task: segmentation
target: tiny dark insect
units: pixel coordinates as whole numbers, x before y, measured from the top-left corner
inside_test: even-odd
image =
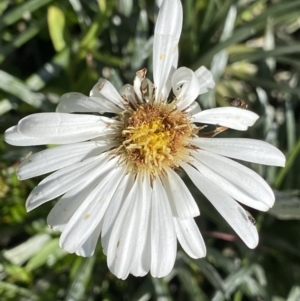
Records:
[[[246,212],[247,216],[250,222],[254,225],[256,225],[256,221],[252,215],[247,211]]]
[[[248,105],[243,99],[239,98],[229,97],[225,97],[230,103],[231,106],[246,109],[248,108]]]

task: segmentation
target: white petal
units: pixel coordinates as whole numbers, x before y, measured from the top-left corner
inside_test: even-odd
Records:
[[[206,247],[203,239],[198,227],[195,222],[193,218],[184,219],[180,219],[174,218],[174,222],[177,235],[177,237],[182,247],[187,254],[192,258],[201,258],[206,256]]]
[[[9,144],[11,145],[18,146],[27,146],[40,145],[44,145],[49,143],[49,139],[48,138],[38,137],[32,137],[26,136],[20,133],[17,126],[13,126],[5,131],[4,136],[5,141]]]
[[[151,223],[150,225],[151,217],[151,207],[152,189],[150,185],[150,176],[144,178],[142,182],[139,184],[138,199],[141,204],[140,223],[136,239],[136,245],[135,254],[131,268],[130,273],[135,276],[140,277],[145,275],[149,272],[151,263]]]
[[[102,223],[101,221],[98,225],[88,238],[83,244],[75,253],[80,256],[87,257],[93,256],[95,250],[100,234],[102,227]]]
[[[86,142],[75,144],[59,146],[54,148],[47,149],[32,155],[23,160],[18,169],[17,174],[19,179],[22,180],[37,176],[54,171],[78,162],[100,154],[105,151],[109,149],[117,143],[114,142],[95,141],[91,142]]]
[[[244,131],[248,129],[248,127],[253,125],[259,117],[258,115],[250,111],[241,108],[229,107],[221,107],[219,108],[209,109],[202,111],[198,113],[192,117],[193,122],[197,122],[205,124],[214,124],[219,125],[238,130]]]
[[[251,207],[262,211],[266,211],[273,206],[275,199],[274,193],[269,186],[258,174],[246,167],[230,159],[201,150],[197,152],[195,150],[191,155],[201,162],[195,161],[191,162],[198,170],[212,182],[213,182],[232,197],[241,203]]]
[[[100,164],[96,167],[84,177],[84,181],[79,184],[62,196],[55,205],[50,212],[47,218],[47,222],[50,227],[55,230],[62,232],[65,228],[65,227],[79,207],[85,200],[92,191],[96,185],[98,185],[105,175],[107,171],[103,166],[104,165]]]
[[[65,228],[60,238],[60,246],[68,252],[73,253],[84,243],[101,221],[106,211],[108,205],[119,184],[122,177],[124,175],[125,169],[120,166],[116,169],[117,163],[115,158],[105,164],[104,168],[108,170],[107,174],[93,190],[81,205],[71,219]]]
[[[176,47],[176,50],[173,58],[173,62],[169,75],[165,84],[160,95],[162,96],[159,98],[166,101],[170,93],[172,86],[171,80],[172,80],[173,75],[177,68],[179,55],[178,47]]]
[[[153,49],[153,73],[154,83],[156,87],[156,100],[160,101],[162,97],[162,92],[169,76],[171,69],[174,64],[174,59],[177,55],[178,48],[178,44],[181,32],[182,26],[182,6],[180,0],[165,0],[161,6],[155,28],[154,36]]]
[[[215,82],[214,82],[212,74],[206,67],[202,66],[196,70],[195,73],[196,76],[199,82],[200,88],[199,95],[206,93],[209,90],[214,88],[215,86]]]
[[[228,157],[246,161],[256,163],[268,165],[281,166],[285,166],[285,157],[282,152],[272,145],[263,141],[251,139],[243,138],[198,138],[193,140],[193,144],[198,147],[214,153]]]
[[[137,106],[137,102],[135,98],[135,94],[134,89],[132,85],[126,84],[121,88],[119,92],[122,97],[126,100],[135,108]]]
[[[134,79],[134,83],[133,87],[136,95],[138,98],[140,102],[142,102],[143,98],[141,90],[142,81],[143,81],[145,77],[145,72],[144,74],[143,70],[141,70],[137,72],[136,71],[136,75]]]
[[[192,104],[199,94],[200,89],[200,85],[198,80],[195,74],[192,70],[185,67],[181,67],[174,72],[172,78],[172,89],[177,99],[177,106],[179,110],[183,110]]]
[[[135,251],[137,242],[136,237],[140,225],[141,203],[139,197],[139,187],[140,181],[136,180],[130,192],[127,197],[117,218],[112,231],[108,247],[107,256],[107,263],[111,272],[119,278],[126,279],[129,273],[133,258],[136,256]]]
[[[119,107],[120,108],[125,109],[124,102],[124,101],[118,92],[114,87],[108,80],[101,78],[100,78],[96,85],[93,88],[90,92],[90,96],[95,97],[105,98],[106,101],[111,103]]]
[[[88,115],[78,115],[62,113],[39,113],[37,114],[29,115],[21,120],[18,125],[18,130],[21,134],[32,137],[39,137],[43,140],[47,138],[48,143],[59,144],[65,144],[79,142],[90,139],[110,133],[114,133],[116,131],[107,125],[117,122],[112,119],[98,116]]]
[[[118,113],[122,110],[109,101],[108,101],[103,97],[88,97],[80,93],[71,92],[61,96],[60,101],[56,109],[57,112],[65,113],[82,112],[95,112],[102,113],[107,112]]]
[[[63,194],[72,189],[82,182],[85,178],[87,172],[91,170],[98,165],[102,163],[102,159],[99,155],[99,157],[94,157],[81,162],[76,163],[72,165],[59,170],[53,173],[40,182],[32,191],[28,197],[26,201],[26,207],[27,211],[30,211],[44,203],[57,197]]]
[[[116,220],[122,207],[122,206],[134,183],[134,178],[131,174],[127,174],[129,175],[124,176],[119,185],[118,188],[113,196],[111,201],[108,207],[104,218],[102,230],[102,245],[104,254],[107,254],[108,246],[111,234]]]
[[[190,114],[188,115],[192,115],[191,116],[196,114],[202,111],[201,110],[201,109],[199,104],[195,101],[191,104],[191,105],[184,110],[186,112]]]
[[[196,169],[185,163],[182,163],[181,165],[187,173],[193,182],[197,187],[207,198],[229,224],[245,243],[251,249],[256,247],[258,243],[258,235],[256,227],[252,223],[248,218],[248,216],[244,209],[233,199],[226,193],[220,189],[214,184],[208,180],[198,171]]]
[[[176,255],[177,245],[175,229],[171,210],[169,205],[167,196],[161,182],[159,178],[156,178],[153,183],[153,191],[151,205],[152,205],[151,212],[151,275],[154,277],[164,277],[170,273],[174,265]]]
[[[165,168],[166,176],[161,178],[163,182],[164,187],[167,194],[172,211],[174,216],[178,217],[183,219],[200,215],[199,209],[194,199],[189,190],[184,183],[177,173],[170,168]]]

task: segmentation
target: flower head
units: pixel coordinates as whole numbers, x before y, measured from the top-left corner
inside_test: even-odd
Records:
[[[205,244],[193,217],[200,215],[197,204],[177,172],[181,170],[185,172],[242,239],[248,247],[255,248],[258,242],[258,233],[247,213],[239,203],[264,211],[268,210],[274,203],[274,196],[270,187],[258,174],[228,158],[270,165],[284,166],[284,155],[274,147],[264,142],[250,139],[233,139],[213,138],[219,133],[229,128],[244,131],[258,119],[256,114],[244,109],[233,107],[219,108],[201,111],[195,99],[215,86],[212,75],[204,66],[194,72],[186,67],[177,68],[178,56],[178,45],[182,24],[182,9],[180,0],[164,0],[155,27],[153,54],[154,84],[146,76],[146,68],[137,72],[133,85],[126,85],[118,92],[109,81],[101,78],[91,91],[90,97],[77,93],[69,93],[62,96],[56,113],[41,113],[28,116],[6,131],[5,138],[8,143],[19,146],[55,144],[59,146],[41,151],[26,158],[19,166],[18,175],[21,180],[53,172],[36,186],[27,199],[26,207],[29,211],[50,200],[60,197],[48,217],[48,223],[53,229],[61,231],[60,246],[69,252],[84,256],[93,255],[99,236],[111,271],[119,278],[125,279],[129,273],[140,277],[150,272],[155,278],[167,275],[174,265],[178,240],[185,252],[194,259],[206,256]],[[217,125],[214,131],[204,131],[207,124]],[[105,117],[102,113],[110,113],[114,117]]]

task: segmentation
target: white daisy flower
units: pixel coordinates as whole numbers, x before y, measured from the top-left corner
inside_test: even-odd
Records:
[[[177,68],[178,56],[178,44],[182,26],[182,8],[180,0],[163,0],[155,28],[153,54],[154,84],[146,76],[146,68],[137,72],[133,85],[126,85],[118,92],[109,81],[101,78],[91,91],[90,97],[77,93],[69,93],[62,96],[56,113],[42,113],[30,115],[5,132],[5,139],[10,144],[20,146],[51,144],[61,145],[29,156],[19,166],[18,177],[22,180],[52,172],[32,191],[27,200],[26,207],[29,211],[48,201],[61,197],[48,215],[48,224],[55,230],[61,231],[60,246],[68,252],[84,256],[92,256],[100,235],[103,250],[106,255],[109,269],[118,277],[124,279],[130,274],[142,276],[150,272],[153,277],[163,277],[170,273],[175,261],[178,240],[185,252],[192,258],[200,258],[206,255],[205,243],[193,218],[200,214],[198,206],[177,172],[184,171],[236,232],[250,249],[258,245],[258,232],[240,203],[262,211],[268,210],[274,204],[274,195],[270,187],[258,174],[228,158],[269,165],[283,166],[285,162],[283,154],[273,146],[262,141],[234,138],[230,139],[212,138],[228,128],[244,131],[258,119],[258,115],[245,109],[233,107],[218,108],[201,111],[195,99],[215,86],[211,73],[203,66],[194,72],[186,67]],[[214,131],[204,132],[206,124],[218,125]],[[104,117],[102,113],[109,113],[114,117]]]

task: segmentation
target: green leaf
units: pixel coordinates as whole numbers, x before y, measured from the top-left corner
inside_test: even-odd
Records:
[[[8,0],[2,0],[0,3],[0,16],[1,16],[8,6],[10,1]]]
[[[33,92],[21,81],[20,80],[4,71],[0,70],[0,89],[1,89],[6,92],[17,97],[27,103],[33,107],[46,110],[49,110],[47,105],[45,96],[41,93],[37,93]]]
[[[22,264],[37,253],[38,253],[43,246],[50,238],[51,237],[47,234],[38,234],[34,236],[33,236],[23,243],[20,244],[12,249],[4,251],[3,253],[4,257],[16,265],[20,265]]]
[[[184,267],[181,267],[176,269],[177,271],[178,277],[184,289],[190,297],[190,300],[197,301],[207,301],[208,299],[200,287],[199,283],[197,281],[196,277],[193,275],[191,273],[188,269]]]
[[[277,189],[279,189],[286,176],[289,171],[293,166],[296,159],[299,156],[300,152],[300,139],[299,139],[293,150],[291,152],[287,157],[287,160],[284,168],[280,170],[277,176],[274,186]]]
[[[83,297],[87,288],[87,285],[91,276],[92,276],[92,271],[95,261],[95,256],[93,256],[89,258],[82,258],[82,261],[76,273],[74,280],[73,280],[66,296],[65,301],[77,301],[82,300]]]
[[[38,22],[34,22],[24,31],[17,36],[8,44],[0,48],[0,64],[4,61],[7,56],[12,52],[23,45],[28,42],[37,35],[40,31],[46,24],[46,18],[41,18]]]
[[[65,18],[63,11],[58,7],[56,6],[50,6],[48,9],[47,17],[50,36],[54,47],[57,52],[61,51],[62,50],[66,47],[66,43],[64,38]]]
[[[25,12],[31,13],[43,6],[53,1],[51,0],[28,0],[30,1],[26,1],[21,5],[16,6],[15,8],[11,10],[3,16],[0,20],[0,30],[4,27],[12,24],[16,22],[23,17]]]
[[[300,51],[300,43],[297,43],[293,45],[283,46],[279,46],[272,50],[267,51],[265,50],[254,50],[256,51],[251,50],[250,52],[245,52],[238,54],[232,54],[229,59],[233,62],[234,62],[242,60],[246,60],[250,62],[261,60],[272,57],[280,56],[288,54],[299,53]]]
[[[56,263],[56,261],[63,257],[67,254],[64,250],[59,247],[58,238],[56,238],[47,242],[39,252],[29,260],[26,266],[27,270],[34,270],[46,264],[49,266],[51,266]]]
[[[0,281],[0,290],[2,298],[5,298],[5,295],[14,296],[21,296],[26,297],[26,300],[31,301],[35,301],[39,300],[38,296],[31,290],[26,289],[21,287],[14,284],[9,283],[2,281]],[[4,300],[10,300],[8,299],[1,299]],[[17,299],[14,299],[14,300],[18,300]],[[19,300],[21,300],[22,299],[18,299]]]
[[[299,301],[300,299],[300,286],[294,286],[291,291],[287,299],[287,301]]]
[[[168,287],[166,280],[163,278],[152,278],[152,282],[153,284],[156,297],[155,300],[160,301],[170,301],[172,300]]]
[[[280,219],[285,220],[300,219],[300,196],[299,191],[289,191],[285,192],[275,191],[275,193],[276,201],[274,205],[269,211],[269,213],[275,216]]]

